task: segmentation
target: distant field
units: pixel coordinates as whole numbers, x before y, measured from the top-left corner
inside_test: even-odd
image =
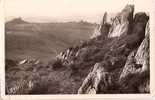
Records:
[[[24,22],[18,23],[9,22],[7,23],[6,24],[6,29],[5,27],[6,33],[6,37],[5,35],[6,41],[6,58],[9,59],[13,59],[17,60],[26,58],[27,57],[34,58],[38,58],[45,62],[47,62],[54,58],[58,53],[62,51],[68,47],[78,43],[82,40],[88,40],[93,31],[96,25],[94,24],[86,23],[82,22],[78,22],[58,23],[28,23]]]

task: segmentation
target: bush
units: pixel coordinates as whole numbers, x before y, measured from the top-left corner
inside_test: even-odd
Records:
[[[65,67],[62,63],[62,61],[61,60],[57,60],[53,63],[52,68],[55,70]]]
[[[17,62],[13,60],[9,59],[6,59],[5,62],[5,69],[8,70],[8,69],[13,67],[17,65]]]

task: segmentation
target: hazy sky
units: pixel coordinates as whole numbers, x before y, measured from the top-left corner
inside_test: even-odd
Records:
[[[11,18],[18,17],[23,17],[25,20],[30,21],[36,22],[40,22],[55,21],[53,22],[62,21],[71,21],[75,20],[77,21],[82,19],[85,20],[93,22],[98,22],[101,18],[103,15],[105,11],[112,12],[120,11],[126,4],[135,4],[135,7],[136,11],[148,11],[151,0],[4,0],[5,6],[5,10],[6,20],[10,20]]]

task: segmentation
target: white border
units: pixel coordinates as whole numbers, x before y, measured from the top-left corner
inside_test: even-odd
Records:
[[[149,94],[106,94],[100,95],[102,94],[92,95],[9,95],[11,96],[5,95],[4,86],[5,88],[5,77],[4,79],[5,73],[4,66],[5,52],[4,48],[5,40],[4,42],[5,37],[4,33],[4,4],[3,6],[4,0],[0,0],[0,48],[3,48],[1,49],[0,50],[0,75],[1,83],[0,81],[1,88],[1,92],[0,90],[1,96],[1,98],[4,100],[8,99],[15,100],[26,100],[35,99],[40,100],[42,99],[47,100],[51,100],[51,99],[55,100],[55,99],[59,100],[66,99],[71,100],[76,99],[80,100],[85,99],[94,100],[100,100],[104,98],[104,99],[109,100],[115,100],[113,99],[122,100],[126,99],[128,100],[132,99],[139,100],[139,99],[144,100],[152,100],[152,99],[155,94],[155,84],[154,86],[155,80],[154,78],[155,74],[155,66],[154,68],[155,62],[155,45],[154,47],[155,39],[155,0],[148,0],[148,2],[151,1],[152,3],[150,5],[151,8],[150,13],[150,34],[151,32],[150,39],[150,70],[151,76],[150,83],[151,93]]]
[[[0,52],[0,97],[3,97],[3,86],[4,88],[3,84],[5,84],[4,81],[5,83],[4,79],[4,75],[5,77],[4,73],[5,75],[4,70],[4,58],[5,60],[4,56],[5,58],[4,51],[4,4],[3,6],[4,2],[3,0],[0,0],[0,49],[1,47]]]

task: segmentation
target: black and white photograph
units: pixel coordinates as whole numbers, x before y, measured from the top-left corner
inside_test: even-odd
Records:
[[[5,31],[5,85],[5,95],[53,95],[62,94],[60,95],[69,94],[88,94],[92,95],[97,94],[150,94],[150,33],[150,23],[149,0],[95,0],[4,0]]]

